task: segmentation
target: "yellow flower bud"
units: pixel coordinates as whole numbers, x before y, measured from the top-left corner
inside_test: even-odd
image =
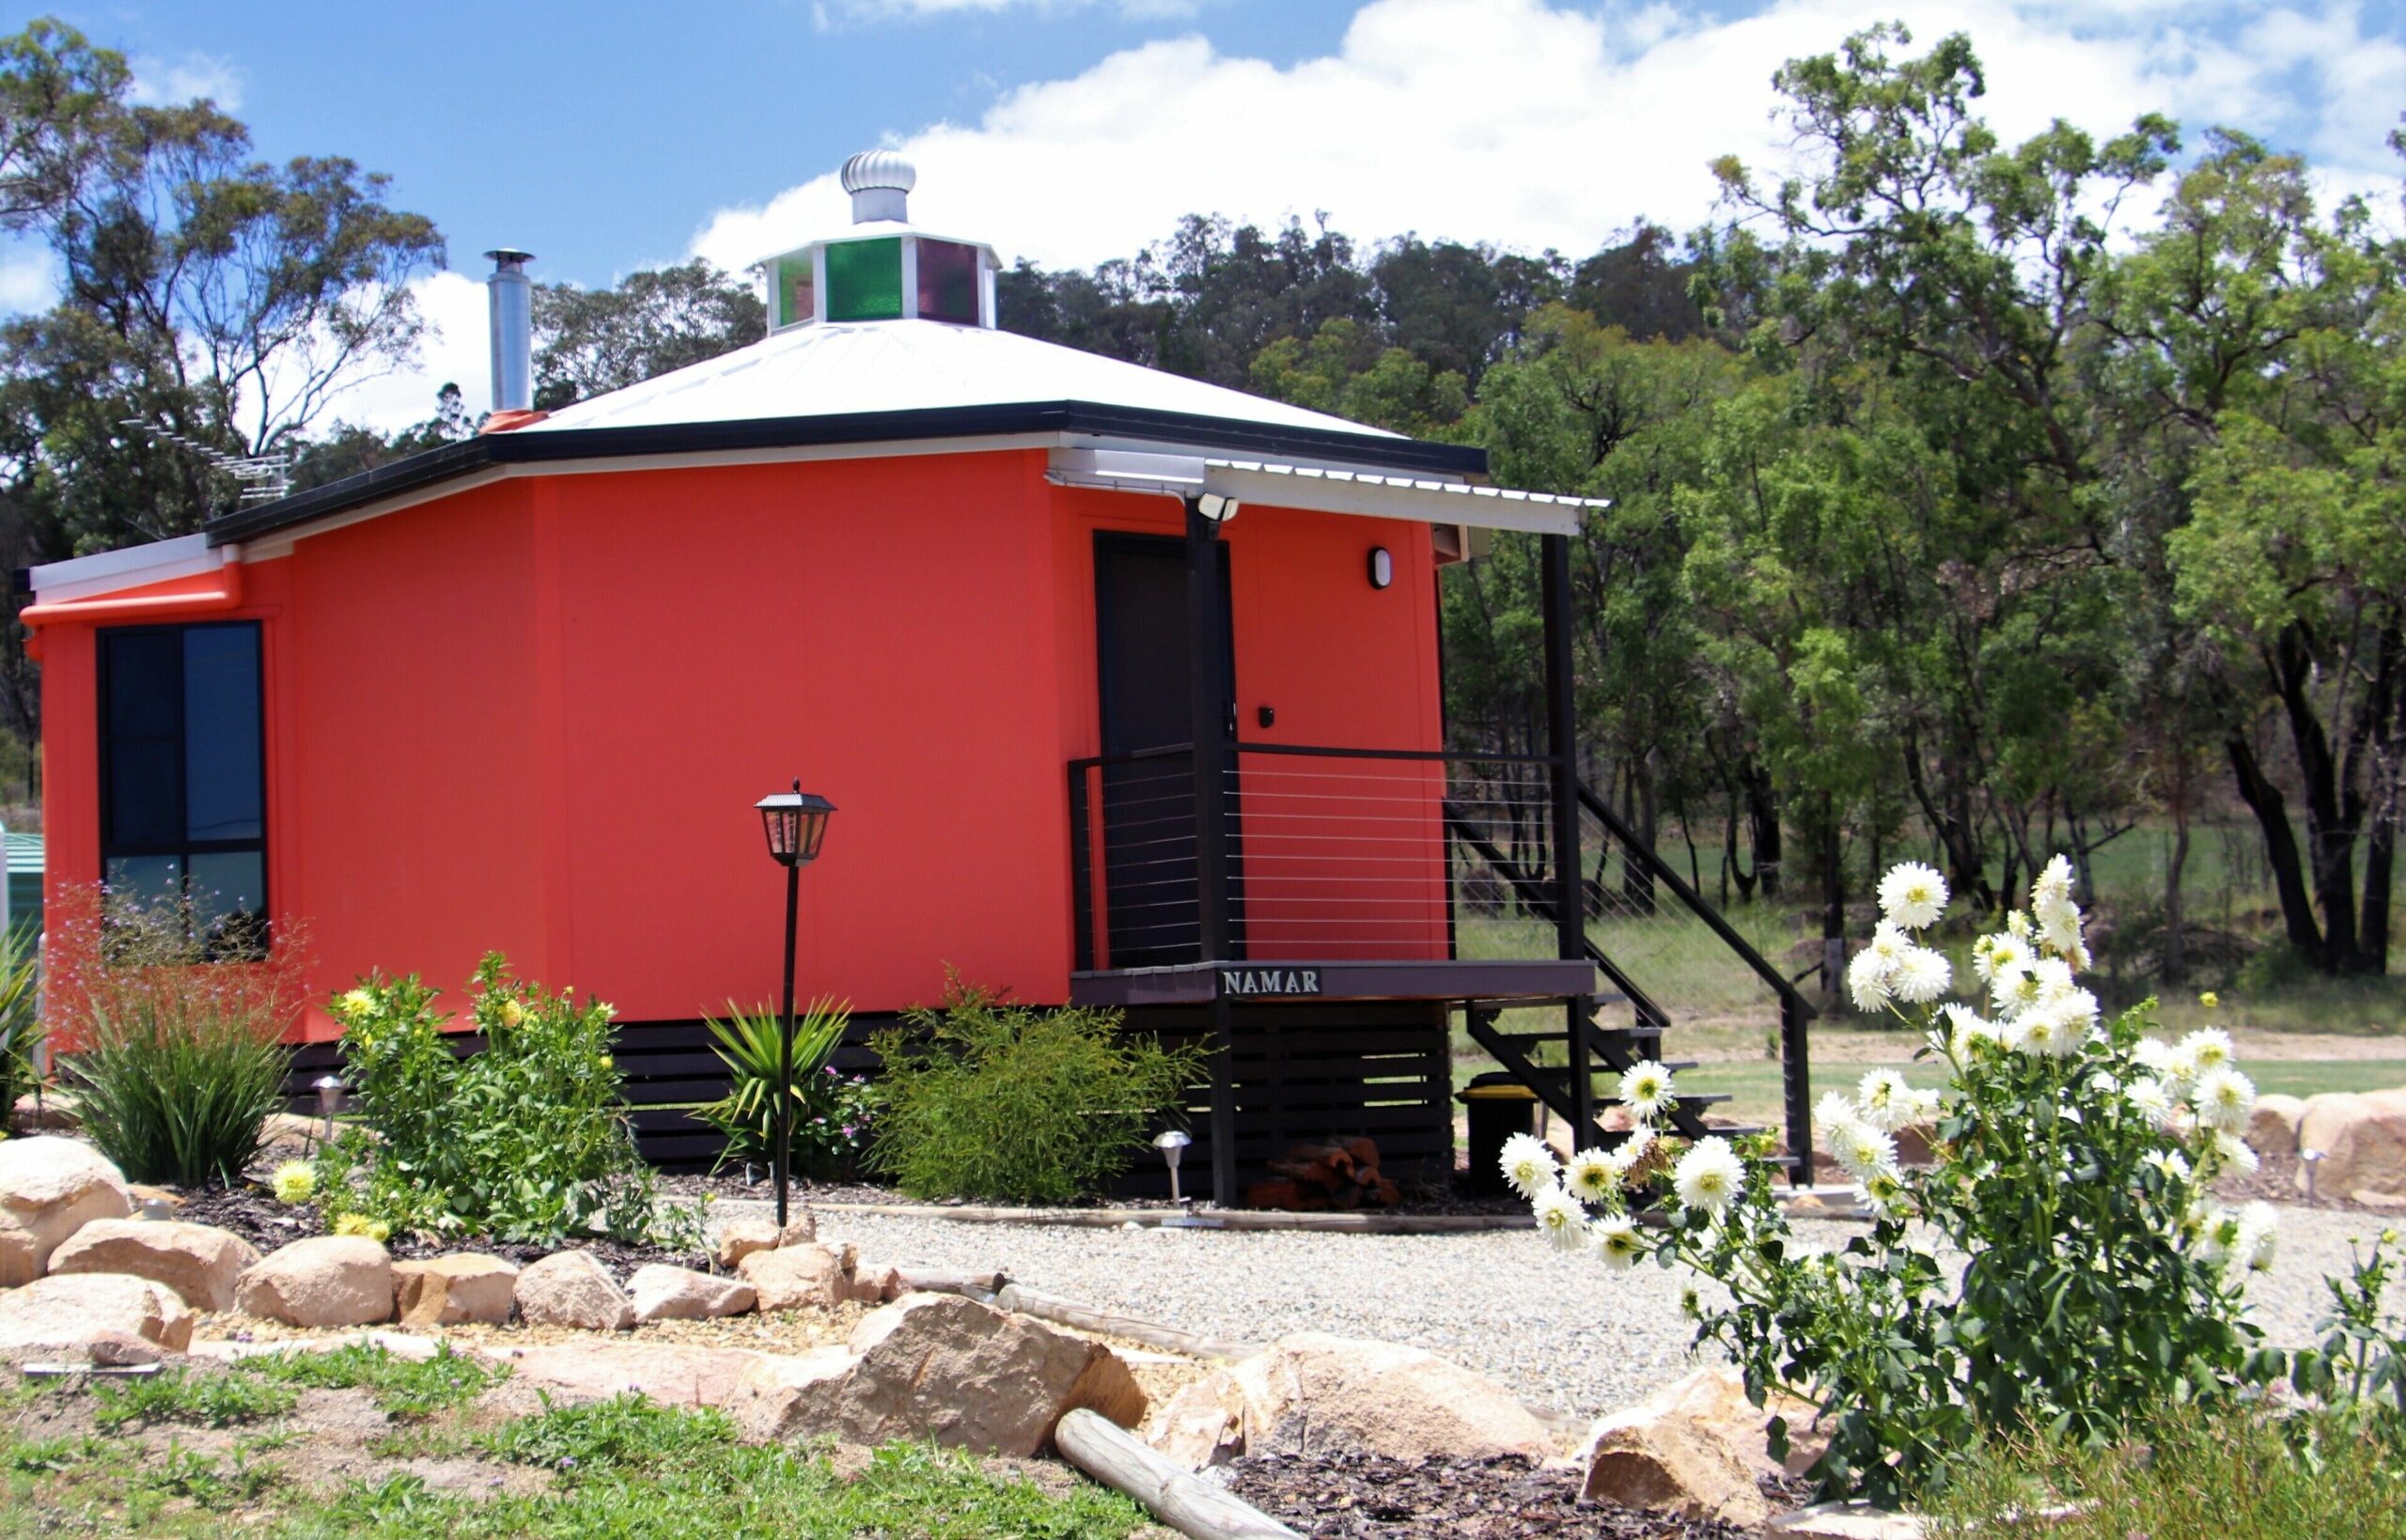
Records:
[[[2218,1008],[2220,1002],[2218,993],[2211,990],[2202,992],[2198,998],[2201,1006],[2210,1010]]]

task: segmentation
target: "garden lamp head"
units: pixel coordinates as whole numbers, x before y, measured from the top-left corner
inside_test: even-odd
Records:
[[[810,863],[820,853],[829,815],[836,811],[834,804],[821,796],[803,792],[797,777],[790,792],[769,795],[755,805],[760,813],[771,856],[781,864],[791,867]]]
[[[343,1081],[332,1074],[326,1074],[312,1083],[317,1094],[320,1113],[330,1121],[340,1112],[347,1088]]]
[[[2325,1159],[2325,1152],[2315,1149],[2301,1149],[2299,1158],[2304,1169],[2308,1190],[2309,1204],[2317,1201],[2317,1179],[2319,1164]]]

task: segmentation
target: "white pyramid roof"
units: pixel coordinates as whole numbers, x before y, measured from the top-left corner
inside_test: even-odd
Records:
[[[789,328],[741,350],[567,407],[515,432],[648,427],[866,412],[1071,401],[1109,407],[1182,413],[1274,428],[1306,428],[1386,437],[1398,436],[1341,418],[1003,331],[930,320],[892,319],[855,323],[820,323]]]

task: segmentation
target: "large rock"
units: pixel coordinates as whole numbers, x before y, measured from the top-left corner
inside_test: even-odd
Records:
[[[128,1186],[118,1169],[86,1143],[58,1136],[43,1135],[0,1142],[0,1287],[28,1283],[43,1274],[53,1252],[85,1224],[96,1220],[127,1218],[134,1208]]]
[[[195,1317],[172,1289],[149,1279],[119,1274],[81,1274],[44,1278],[0,1295],[0,1359],[17,1361],[44,1357],[66,1357],[111,1366],[155,1361],[164,1354],[183,1352],[190,1343]]]
[[[2320,1151],[2321,1159],[2311,1174],[2314,1190],[2321,1193],[2406,1196],[2406,1090],[2363,1094],[2336,1093],[2314,1096],[2305,1101],[2297,1137],[2301,1154]],[[2301,1191],[2308,1189],[2308,1163],[2302,1160],[2296,1181]]]
[[[492,1352],[494,1361],[511,1366],[512,1383],[542,1391],[556,1400],[575,1402],[605,1399],[635,1392],[666,1405],[732,1408],[746,1398],[748,1377],[764,1364],[778,1361],[771,1354],[748,1349],[707,1347],[640,1339],[529,1346]],[[832,1351],[848,1364],[851,1356],[837,1347]]]
[[[738,1415],[756,1438],[832,1437],[842,1442],[874,1445],[903,1438],[992,1454],[1029,1457],[1045,1448],[1060,1417],[1074,1408],[1086,1407],[1126,1427],[1141,1423],[1147,1400],[1122,1360],[1101,1344],[953,1295],[914,1294],[862,1319],[842,1354],[831,1349],[764,1363],[750,1376]]]
[[[87,1222],[52,1254],[49,1266],[51,1274],[120,1273],[148,1279],[175,1290],[185,1304],[201,1311],[221,1312],[233,1308],[240,1274],[261,1259],[255,1248],[237,1235],[208,1225],[175,1221],[154,1221],[112,1219]]]
[[[401,1262],[393,1266],[395,1302],[402,1325],[420,1329],[457,1324],[505,1324],[511,1314],[520,1268],[501,1258],[477,1253],[455,1253],[428,1260]]]
[[[636,1324],[664,1319],[707,1319],[742,1314],[754,1308],[757,1292],[751,1283],[662,1264],[651,1264],[638,1268],[629,1281],[628,1293]]]
[[[2305,1105],[2301,1098],[2278,1093],[2269,1093],[2258,1097],[2243,1138],[2251,1147],[2262,1154],[2294,1155],[2299,1147],[2299,1136]]]
[[[1226,1370],[1214,1370],[1182,1387],[1169,1401],[1157,1408],[1146,1431],[1146,1440],[1160,1454],[1186,1470],[1198,1470],[1237,1459],[1245,1453],[1245,1395],[1236,1377]]]
[[[851,1297],[857,1262],[854,1249],[848,1244],[836,1250],[807,1241],[769,1251],[756,1251],[740,1258],[737,1274],[756,1290],[758,1307],[763,1314],[803,1308],[831,1308]]]
[[[1739,1371],[1726,1366],[1701,1370],[1595,1424],[1578,1458],[1586,1471],[1585,1497],[1633,1507],[1672,1510],[1690,1519],[1714,1518],[1743,1525],[1759,1524],[1769,1516],[1757,1479],[1800,1473],[1819,1458],[1827,1439],[1811,1429],[1815,1408],[1792,1397],[1775,1395],[1760,1409],[1748,1401]],[[1773,1461],[1767,1448],[1767,1424],[1773,1415],[1787,1420],[1790,1446],[1786,1462]]]
[[[718,1231],[714,1257],[721,1269],[734,1269],[743,1257],[756,1252],[805,1244],[816,1240],[815,1217],[806,1209],[791,1216],[782,1231],[773,1219],[744,1219],[731,1221]]]
[[[1542,1461],[1556,1453],[1546,1426],[1516,1398],[1490,1380],[1416,1347],[1304,1332],[1284,1338],[1227,1371],[1243,1404],[1242,1439],[1247,1452],[1351,1450],[1407,1460],[1445,1454],[1481,1459],[1513,1454]]]
[[[383,1246],[367,1237],[325,1236],[303,1239],[278,1249],[242,1274],[237,1289],[237,1306],[245,1314],[295,1326],[323,1328],[380,1324],[392,1318],[395,1298],[392,1266]]]
[[[604,1268],[587,1252],[569,1251],[550,1254],[522,1269],[515,1283],[515,1300],[520,1315],[530,1325],[557,1325],[593,1330],[627,1330],[635,1323],[632,1303]]]

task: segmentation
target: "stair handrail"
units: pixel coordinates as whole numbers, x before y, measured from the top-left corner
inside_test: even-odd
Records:
[[[1813,1174],[1809,1072],[1805,1024],[1820,1016],[1818,1008],[1684,880],[1582,780],[1575,784],[1580,802],[1621,846],[1626,856],[1633,854],[1653,879],[1668,888],[1691,912],[1698,917],[1774,991],[1781,1003],[1781,1056],[1785,1119],[1789,1149],[1795,1160],[1790,1175],[1798,1186],[1810,1186]]]

